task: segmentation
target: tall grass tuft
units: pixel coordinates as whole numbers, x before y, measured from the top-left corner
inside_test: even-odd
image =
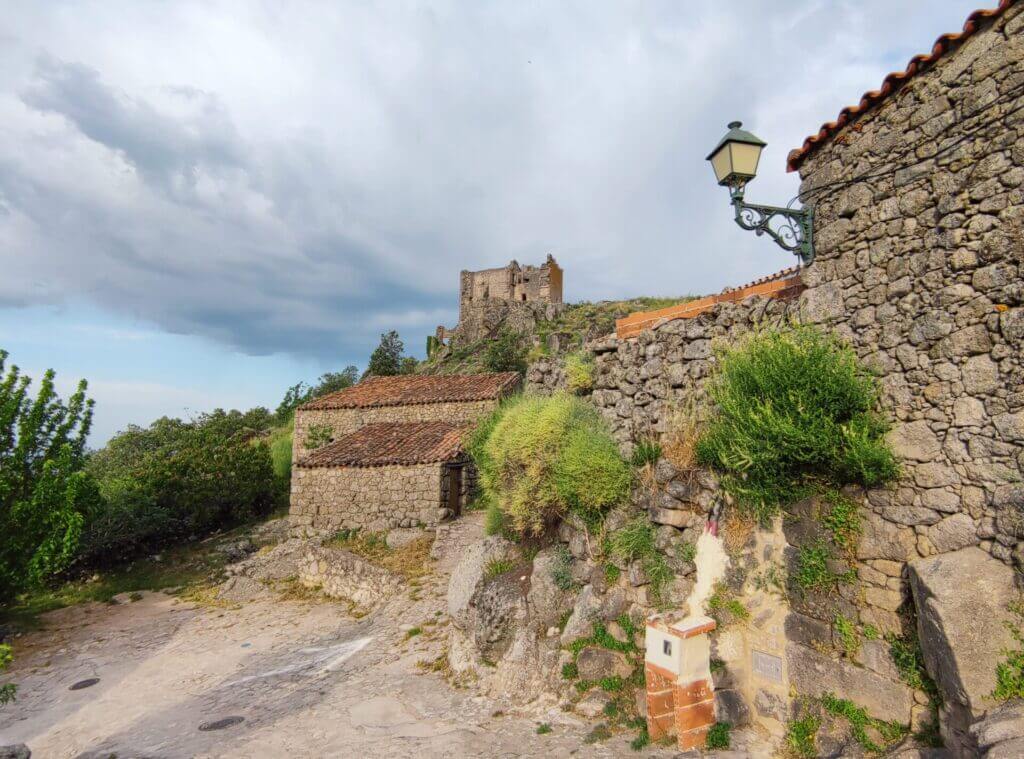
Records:
[[[631,473],[596,409],[584,401],[566,394],[557,394],[550,397],[519,396],[506,402],[479,423],[467,441],[467,448],[474,460],[480,476],[480,499],[488,511],[488,526],[492,529],[511,530],[521,535],[540,533],[556,519],[572,513],[589,523],[597,522],[609,508],[626,499],[631,483]]]
[[[723,485],[737,500],[741,508],[764,521],[787,504],[825,488],[837,488],[853,483],[875,487],[898,476],[898,463],[883,439],[890,423],[879,411],[879,391],[876,379],[860,365],[853,350],[813,327],[803,326],[755,334],[721,355],[718,372],[709,389],[716,409],[697,444],[698,461],[721,472]]]

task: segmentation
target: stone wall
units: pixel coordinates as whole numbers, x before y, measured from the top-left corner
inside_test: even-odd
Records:
[[[496,407],[497,400],[422,404],[368,408],[297,410],[295,416],[293,439],[293,461],[300,461],[308,452],[304,445],[312,425],[325,425],[331,428],[334,441],[371,423],[398,422],[443,421],[472,423]]]
[[[319,589],[329,597],[351,601],[366,610],[373,608],[386,601],[401,589],[401,580],[395,575],[362,559],[348,551],[314,544],[308,546],[300,561],[299,570],[299,581],[306,587]]]
[[[691,319],[677,319],[643,332],[635,339],[620,340],[613,335],[591,343],[587,346],[595,355],[594,388],[591,399],[608,421],[616,439],[628,450],[639,439],[658,436],[666,432],[673,417],[679,411],[691,409],[699,413],[707,409],[703,400],[704,386],[714,364],[713,347],[715,343],[731,344],[755,328],[768,328],[782,324],[795,315],[795,302],[754,296],[738,303],[722,303]],[[542,373],[545,378],[558,375],[553,369]]]
[[[806,159],[801,167],[802,189],[815,209],[816,261],[804,271],[804,319],[836,330],[880,374],[886,403],[899,422],[892,441],[905,466],[905,476],[898,490],[868,493],[871,505],[896,531],[913,530],[909,555],[942,553],[975,544],[1007,563],[1024,535],[1022,469],[1024,465],[1024,282],[1024,110],[1024,7],[1017,6],[923,74]],[[878,176],[870,180],[856,179],[866,173]]]
[[[443,518],[442,485],[443,466],[439,463],[403,466],[356,467],[292,467],[290,520],[297,531],[315,534],[329,534],[344,528],[380,531],[399,527],[434,526]]]

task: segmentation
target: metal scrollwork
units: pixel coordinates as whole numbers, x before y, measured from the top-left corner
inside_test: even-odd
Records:
[[[735,221],[741,228],[752,231],[759,236],[767,234],[782,248],[799,255],[804,265],[813,261],[812,218],[812,208],[794,209],[745,203],[741,189],[733,193],[732,200],[735,210]]]

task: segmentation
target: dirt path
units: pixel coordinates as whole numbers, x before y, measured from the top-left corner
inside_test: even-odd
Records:
[[[441,676],[416,665],[440,657],[446,635],[443,610],[447,577],[462,544],[480,529],[477,521],[464,520],[442,542],[443,550],[432,578],[360,621],[350,617],[343,603],[260,600],[229,611],[189,605],[163,593],[145,593],[140,601],[111,605],[90,604],[47,614],[46,629],[18,638],[13,676],[20,686],[17,702],[0,710],[0,744],[27,742],[35,757],[248,757],[553,757],[573,755],[603,757],[632,755],[626,734],[591,746],[583,742],[592,725],[547,702],[522,710],[448,686]],[[69,686],[96,677],[95,685],[72,691]],[[542,722],[551,724],[552,732],[538,736],[536,728]],[[644,756],[673,755],[668,749],[650,749]]]

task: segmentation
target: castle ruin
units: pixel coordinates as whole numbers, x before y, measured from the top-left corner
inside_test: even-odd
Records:
[[[514,260],[504,267],[473,271],[463,270],[460,274],[460,323],[464,320],[469,309],[482,302],[494,300],[516,302],[553,303],[562,304],[562,281],[563,271],[550,253],[543,265],[537,266],[530,265],[522,266]]]

